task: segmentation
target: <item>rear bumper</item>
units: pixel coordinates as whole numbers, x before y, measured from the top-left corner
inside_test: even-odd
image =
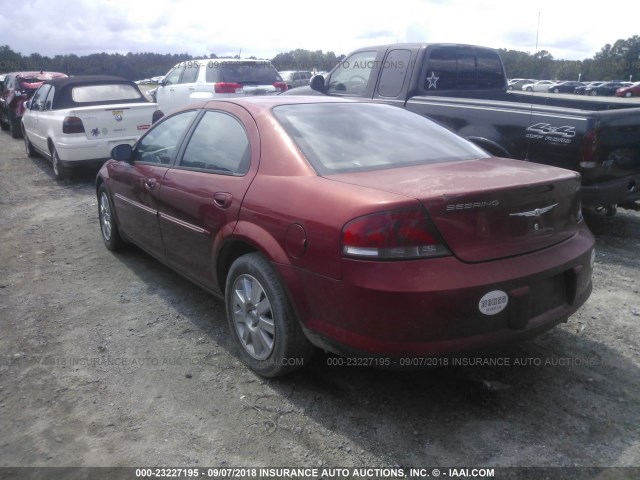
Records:
[[[117,145],[126,143],[132,145],[138,140],[139,136],[132,136],[116,138],[89,140],[83,135],[69,136],[61,140],[57,138],[54,142],[59,157],[62,165],[70,167],[89,164],[101,164],[106,160],[110,158],[111,150]]]
[[[591,292],[591,257],[595,240],[584,223],[577,234],[565,242],[537,252],[502,260],[472,264],[462,262],[454,257],[405,262],[370,262],[343,260],[344,275],[342,280],[333,280],[287,266],[278,266],[290,291],[292,301],[307,337],[318,347],[344,355],[399,358],[449,355],[485,349],[512,343],[538,334],[565,320],[586,301]],[[481,303],[490,292],[505,292],[508,298],[505,308],[491,315],[482,312]]]
[[[622,204],[640,199],[640,173],[627,176],[617,179],[595,184],[581,186],[581,198],[583,206],[592,207],[597,207],[615,204]]]

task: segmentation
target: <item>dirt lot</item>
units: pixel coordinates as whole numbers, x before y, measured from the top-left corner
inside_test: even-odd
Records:
[[[98,225],[93,171],[82,172],[64,183],[53,180],[50,164],[41,158],[27,159],[22,143],[1,132],[0,143],[0,466],[277,466],[281,467],[440,466],[640,466],[640,214],[626,211],[611,219],[590,217],[588,223],[598,238],[593,297],[569,322],[532,341],[512,347],[499,355],[509,366],[461,366],[414,372],[394,372],[327,365],[334,357],[318,354],[310,368],[281,380],[263,380],[241,365],[226,329],[223,304],[134,247],[116,256],[103,247]]]

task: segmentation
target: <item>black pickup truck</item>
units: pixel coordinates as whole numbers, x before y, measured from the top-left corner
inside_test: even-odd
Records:
[[[287,94],[318,94],[364,98],[396,105],[429,117],[479,145],[493,155],[524,160],[567,168],[582,173],[582,206],[597,207],[613,215],[617,205],[638,210],[640,195],[640,103],[615,99],[571,99],[533,94],[508,92],[504,67],[498,54],[494,49],[458,44],[394,44],[359,49],[350,54],[326,76],[314,76],[310,86],[293,89]]]

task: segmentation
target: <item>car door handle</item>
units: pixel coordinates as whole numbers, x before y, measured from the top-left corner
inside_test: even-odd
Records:
[[[214,194],[214,202],[217,207],[222,209],[226,209],[231,205],[233,196],[229,193],[223,192],[219,192]]]
[[[152,190],[155,188],[156,184],[156,179],[154,178],[144,178],[143,183],[144,181],[144,185],[148,190]]]

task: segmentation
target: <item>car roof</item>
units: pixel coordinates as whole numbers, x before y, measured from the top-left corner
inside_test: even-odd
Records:
[[[191,63],[195,62],[201,65],[207,65],[210,63],[216,64],[225,63],[262,63],[269,64],[272,62],[267,59],[248,59],[226,58],[212,58],[210,59],[206,59],[188,60],[180,62],[177,65],[184,63]]]
[[[98,83],[126,83],[135,85],[135,83],[125,78],[117,76],[107,75],[87,75],[85,76],[78,76],[58,78],[48,80],[44,83],[55,86],[57,88],[61,88],[70,85],[83,85]]]
[[[8,76],[11,75],[17,77],[48,77],[42,79],[43,81],[53,76],[58,76],[62,78],[66,77],[66,74],[60,72],[46,71],[21,71],[17,72],[11,72],[4,75]]]
[[[257,97],[233,97],[229,98],[208,100],[183,106],[179,111],[193,109],[195,105],[199,108],[214,108],[222,103],[239,105],[253,114],[258,114],[262,112],[268,111],[277,106],[283,105],[302,104],[334,103],[341,104],[366,103],[375,103],[368,100],[333,97],[329,97],[302,95],[298,96],[294,95],[269,95]]]

